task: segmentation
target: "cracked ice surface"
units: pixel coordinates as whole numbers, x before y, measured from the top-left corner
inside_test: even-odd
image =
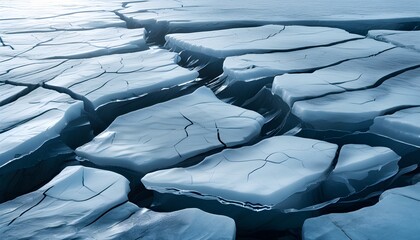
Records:
[[[418,21],[419,17],[420,7],[417,0],[402,0],[397,4],[391,0],[375,0],[367,1],[359,0],[345,1],[313,0],[295,1],[291,0],[275,1],[256,1],[252,0],[230,1],[216,0],[212,1],[202,0],[159,0],[155,1],[145,1],[129,3],[125,9],[118,11],[137,24],[147,25],[157,23],[168,25],[169,31],[175,31],[180,29],[197,30],[208,30],[251,25],[273,23],[289,23],[296,24],[300,23],[347,27],[355,29],[365,28],[370,29],[377,25],[405,23]],[[380,11],[377,10],[380,5]]]
[[[374,240],[389,239],[397,239],[416,240],[420,234],[420,229],[417,224],[420,220],[420,183],[416,185],[388,190],[382,194],[378,203],[373,206],[364,208],[350,213],[342,213],[330,214],[306,220],[303,227],[303,239],[308,240],[313,240],[317,239],[328,240],[344,239],[355,240],[370,239]]]
[[[414,107],[398,111],[391,115],[381,116],[374,119],[374,122],[369,131],[401,141],[418,146],[420,146],[420,107]]]
[[[126,99],[140,96],[144,94],[190,82],[196,79],[199,74],[195,71],[191,71],[183,68],[176,64],[179,60],[178,54],[164,50],[147,50],[147,51],[107,56],[72,62],[73,67],[66,67],[66,69],[52,80],[45,84],[53,88],[66,89],[80,96],[84,97],[92,103],[95,108],[112,101]]]
[[[419,95],[420,87],[420,67],[406,72],[389,79],[379,86],[371,89],[340,93],[310,100],[296,102],[293,106],[292,111],[296,116],[306,123],[317,129],[330,129],[353,130],[368,128],[375,117],[386,114],[389,111],[393,111],[410,106],[416,106],[420,105],[420,99]]]
[[[223,147],[229,147],[245,143],[251,140],[259,134],[264,120],[262,116],[257,113],[224,103],[216,98],[210,89],[203,87],[191,94],[172,100],[126,114],[117,118],[105,131],[100,134],[91,142],[84,145],[76,150],[77,154],[99,165],[112,166],[118,166],[145,174],[151,171],[169,167],[179,163],[189,158],[211,150]]]
[[[401,158],[397,154],[390,149],[385,147],[371,147],[367,145],[349,144],[343,146],[340,152],[337,164],[323,184],[323,192],[327,198],[331,199],[337,197],[345,197],[360,192],[366,188],[382,182],[394,176],[398,173],[398,162]]]
[[[397,46],[403,47],[406,48],[413,49],[420,52],[420,31],[405,31],[385,30],[372,30],[368,32],[368,36],[377,40],[378,40],[391,43]]]
[[[287,52],[280,52],[260,54],[248,54],[240,56],[228,57],[223,64],[224,75],[227,75],[229,81],[241,81],[278,75],[286,73],[301,72],[310,71],[340,63],[351,59],[364,58],[378,54],[394,47],[393,45],[368,39],[351,41],[326,47],[318,47],[295,51]]]
[[[8,61],[16,57],[22,57],[30,59],[61,59],[84,58],[120,53],[144,50],[148,48],[143,37],[143,33],[142,29],[110,28],[102,28],[93,30],[79,31],[65,31],[43,32],[12,34],[4,34],[0,35],[4,44],[10,47],[0,48],[0,62]]]
[[[0,96],[0,106],[1,106],[9,102],[11,98],[12,99],[18,96],[27,90],[28,88],[24,86],[17,86],[6,84],[4,84],[0,83],[0,92],[2,93]]]
[[[235,227],[234,221],[226,217],[209,214],[196,209],[190,209],[169,213],[158,213],[145,209],[140,208],[128,201],[127,195],[130,190],[128,180],[113,172],[77,166],[66,168],[56,177],[37,191],[22,196],[0,205],[0,233],[3,238],[10,239],[18,238],[45,239],[55,237],[62,239],[78,238],[101,239],[120,239],[157,238],[168,239],[169,237],[183,239],[201,239],[206,236],[216,239],[234,239]]]
[[[315,185],[324,179],[336,153],[337,145],[321,141],[288,136],[277,136],[262,141],[254,145],[235,149],[227,149],[204,159],[200,164],[187,168],[177,168],[157,171],[146,175],[142,180],[146,188],[160,192],[165,192],[189,195],[199,198],[209,199],[215,199],[224,203],[231,203],[257,210],[256,206],[263,205],[267,209],[275,208],[283,210],[290,207],[298,208],[306,206],[308,200],[303,197],[298,201],[290,203],[287,199],[308,189],[311,185]]]
[[[39,88],[13,102],[0,107],[0,166],[20,156],[28,154],[35,150],[45,142],[58,136],[69,122],[81,116],[83,107],[83,103],[67,96],[56,92]]]
[[[268,25],[259,27],[230,29],[225,30],[179,34],[170,34],[165,36],[167,47],[190,51],[218,58],[225,58],[229,56],[240,55],[248,53],[264,53],[274,51],[288,51],[305,48],[326,45],[348,40],[353,39],[362,38],[362,36],[349,33],[340,29],[321,27],[289,26],[277,25]]]
[[[279,95],[290,107],[297,101],[324,96],[333,93],[337,93],[372,87],[373,85],[378,84],[395,75],[414,67],[420,67],[420,54],[410,50],[399,48],[395,48],[372,57],[352,60],[333,66],[315,71],[314,73],[291,74],[286,74],[275,77],[273,84],[272,93]]]

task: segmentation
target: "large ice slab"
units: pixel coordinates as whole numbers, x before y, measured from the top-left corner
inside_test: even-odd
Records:
[[[39,147],[45,142],[51,139],[56,138],[69,122],[81,116],[83,108],[83,102],[72,99],[66,95],[40,88],[39,88],[13,102],[0,107],[0,166],[13,159],[30,153]]]
[[[343,146],[340,151],[339,157],[335,167],[323,184],[323,191],[322,191],[326,198],[331,199],[338,197],[343,198],[356,194],[372,186],[380,183],[396,175],[399,169],[398,164],[400,157],[390,149],[385,147],[371,147],[367,145],[351,144]]]
[[[314,70],[343,62],[350,59],[365,58],[395,47],[393,45],[369,39],[363,39],[337,44],[332,46],[312,48],[302,50],[287,52],[280,52],[260,54],[249,54],[231,57],[227,57],[223,65],[224,75],[228,77],[228,81],[242,81],[259,78],[274,76],[286,73],[302,72]]]
[[[167,47],[173,48],[181,50],[186,50],[212,57],[219,58],[223,58],[250,53],[263,53],[275,51],[287,51],[318,46],[327,45],[352,39],[362,38],[362,36],[349,33],[343,30],[334,28],[320,27],[291,26],[275,25],[266,25],[266,26],[247,28],[236,28],[224,30],[191,33],[171,34],[165,36]]]
[[[373,124],[370,128],[370,132],[385,136],[407,143],[412,144],[416,146],[420,146],[420,107],[414,107],[398,111],[391,115],[382,116],[375,118]]]
[[[37,191],[22,196],[0,205],[0,233],[4,239],[28,238],[35,239],[44,239],[54,237],[65,239],[75,238],[80,239],[136,239],[141,238],[146,239],[167,238],[188,239],[202,239],[207,237],[217,239],[234,239],[235,227],[234,221],[226,217],[209,214],[196,209],[188,209],[171,213],[157,213],[146,209],[142,209],[127,201],[127,195],[130,190],[128,180],[113,172],[77,166],[66,168],[56,177]]]
[[[92,141],[77,149],[75,153],[99,165],[122,167],[145,174],[152,171],[173,166],[189,158],[217,148],[230,147],[248,142],[259,134],[263,123],[263,117],[257,113],[227,104],[217,99],[210,89],[203,87],[191,94],[146,108],[135,111],[119,117],[103,132],[96,137]]]
[[[292,111],[296,116],[309,125],[314,128],[321,129],[357,130],[367,128],[371,125],[374,118],[393,111],[410,106],[420,106],[420,100],[419,94],[420,88],[420,67],[406,72],[389,79],[379,86],[375,88],[330,95],[323,97],[310,100],[296,102],[293,106]]]
[[[420,31],[405,31],[385,30],[373,30],[369,31],[368,36],[373,38],[377,40],[388,42],[396,45],[402,47],[412,49],[418,51],[420,51]]]
[[[309,198],[302,197],[296,198],[295,196],[303,193],[310,188],[318,184],[325,178],[335,156],[337,146],[323,141],[287,136],[277,136],[262,141],[254,145],[235,149],[227,149],[204,159],[200,164],[187,168],[176,168],[148,173],[142,180],[146,188],[160,192],[191,196],[197,198],[218,200],[223,204],[233,204],[256,211],[275,209],[301,208],[311,204]]]
[[[95,108],[112,101],[132,98],[163,89],[194,81],[199,74],[195,71],[191,71],[183,68],[176,64],[180,60],[177,54],[164,50],[157,49],[139,52],[108,56],[104,56],[73,63],[74,67],[67,66],[66,70],[45,84],[51,87],[68,90],[89,100]]]
[[[318,97],[333,93],[338,93],[351,90],[367,88],[379,83],[399,73],[415,67],[420,67],[420,54],[410,50],[399,48],[395,48],[372,57],[352,60],[330,67],[318,70],[312,73],[292,74],[286,74],[275,77],[272,89],[272,93],[279,95],[290,107],[297,101]]]
[[[229,1],[217,0],[213,1],[199,0],[159,0],[157,1],[145,1],[129,3],[126,8],[119,11],[126,18],[139,25],[159,26],[170,32],[174,32],[178,30],[186,31],[207,30],[272,23],[283,23],[296,24],[300,23],[342,27],[343,28],[363,30],[382,27],[398,27],[398,23],[405,24],[413,23],[412,27],[416,27],[415,23],[419,18],[420,8],[415,0],[404,0],[397,3],[391,0],[375,0],[367,2],[362,0],[351,1],[349,0],[334,2],[327,0],[314,0],[295,1],[291,0],[277,1],[264,1],[242,0]],[[377,10],[380,5],[380,11]]]
[[[350,239],[354,240],[369,239],[375,240],[390,239],[402,239],[413,240],[418,239],[420,232],[419,224],[420,220],[420,183],[416,185],[388,190],[382,194],[378,203],[373,206],[364,208],[350,213],[344,213],[330,214],[306,220],[303,226],[303,239],[308,240],[322,239],[323,240]]]
[[[16,56],[32,59],[38,59],[59,58],[63,59],[84,58],[120,53],[130,52],[144,50],[148,48],[143,37],[143,29],[111,28],[100,28],[96,29],[83,31],[65,31],[43,32],[12,34],[2,34],[1,36],[3,43],[11,47],[0,48],[0,54],[4,61],[9,60]]]

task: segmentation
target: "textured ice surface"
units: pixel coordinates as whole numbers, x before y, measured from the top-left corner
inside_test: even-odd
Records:
[[[420,51],[420,31],[405,31],[385,30],[373,30],[369,31],[368,36],[376,39],[382,41],[388,42],[396,45],[402,47],[417,50],[415,51]]]
[[[58,238],[63,239],[75,238],[82,239],[136,239],[140,238],[147,239],[167,239],[171,238],[182,239],[201,239],[205,237],[217,239],[234,239],[235,227],[234,221],[226,217],[209,214],[196,209],[188,209],[171,213],[156,213],[147,209],[142,209],[127,201],[127,195],[130,190],[128,180],[113,172],[77,166],[66,168],[56,177],[37,191],[24,195],[0,205],[0,233],[4,239],[28,238],[37,239]]]
[[[349,33],[340,29],[321,27],[289,26],[277,25],[266,25],[266,26],[247,28],[242,28],[203,32],[175,34],[170,34],[165,36],[167,47],[190,51],[217,58],[224,58],[228,56],[240,55],[248,53],[263,53],[275,51],[287,51],[311,47],[331,44],[352,39],[362,38],[362,36]]]
[[[374,119],[374,124],[370,127],[370,131],[385,136],[401,141],[418,146],[420,146],[420,107],[414,107],[398,111],[391,115],[381,116]]]
[[[332,46],[311,48],[302,50],[287,52],[280,52],[260,54],[248,54],[240,56],[228,57],[225,61],[223,66],[224,74],[228,77],[229,81],[242,81],[259,78],[279,75],[284,73],[303,72],[317,69],[340,63],[347,60],[368,57],[379,53],[395,46],[370,39],[363,39],[337,44]]]
[[[338,161],[335,167],[323,184],[323,192],[327,198],[331,199],[337,197],[346,197],[352,194],[358,193],[366,188],[384,181],[394,176],[398,171],[398,162],[400,158],[397,154],[390,149],[385,147],[372,147],[365,145],[350,144],[348,145],[344,145],[340,151]]]
[[[410,50],[399,48],[395,48],[372,57],[352,60],[333,66],[315,71],[314,73],[292,74],[286,74],[278,76],[274,79],[272,91],[279,96],[291,107],[296,101],[319,97],[327,94],[344,92],[351,90],[367,88],[382,82],[396,74],[416,66],[420,67],[420,54]]]
[[[135,111],[119,117],[102,133],[95,137],[93,141],[77,149],[77,154],[99,165],[112,166],[117,166],[143,173],[172,166],[196,155],[218,148],[246,143],[258,135],[263,124],[263,117],[257,113],[227,104],[217,99],[209,88],[202,87],[191,94],[146,108]]]
[[[303,197],[293,202],[286,202],[289,198],[307,190],[311,185],[315,185],[324,179],[328,169],[331,165],[337,149],[336,145],[321,141],[287,136],[277,136],[262,141],[254,145],[235,149],[228,149],[204,159],[200,164],[187,168],[177,168],[153,172],[146,175],[142,180],[146,188],[160,192],[165,192],[191,196],[199,198],[219,200],[223,203],[235,204],[257,210],[260,205],[266,209],[274,208],[283,210],[289,207],[299,208],[306,205],[308,200]]]
[[[73,67],[68,66],[51,81],[46,84],[49,86],[67,89],[76,94],[84,97],[92,103],[95,108],[101,105],[115,100],[119,100],[137,97],[144,94],[175,86],[195,80],[198,75],[197,71],[191,71],[183,68],[177,65],[179,59],[177,54],[163,50],[146,50],[148,51],[106,56],[72,62]]]
[[[26,155],[35,150],[45,142],[58,136],[70,121],[80,117],[83,107],[83,103],[67,96],[56,92],[39,88],[13,102],[0,107],[0,166],[13,159],[22,155]]]
[[[293,105],[292,112],[303,121],[318,129],[333,129],[352,130],[361,129],[369,127],[374,118],[390,111],[394,111],[409,106],[416,106],[420,105],[420,99],[419,95],[420,87],[420,67],[389,79],[379,86],[375,88],[369,89],[330,95],[320,98],[304,101],[297,102]]]
[[[399,23],[418,22],[420,9],[417,0],[402,0],[397,4],[391,0],[375,0],[367,2],[362,0],[350,1],[311,0],[297,1],[290,0],[280,1],[256,1],[252,0],[232,1],[217,0],[213,1],[201,0],[159,0],[157,1],[145,1],[129,3],[126,9],[118,11],[138,24],[148,25],[157,23],[168,27],[170,31],[176,31],[177,29],[202,30],[218,29],[232,27],[271,23],[302,23],[345,27],[356,29],[367,29],[380,26],[389,25],[394,26]]]
[[[5,104],[9,102],[11,99],[15,98],[26,91],[24,90],[27,90],[27,87],[23,86],[13,86],[15,85],[4,84],[0,83],[0,94],[1,92],[0,99],[0,106]]]
[[[306,220],[303,229],[303,239],[308,240],[322,239],[323,240],[350,239],[354,240],[369,239],[375,240],[390,239],[399,239],[416,240],[420,234],[420,229],[418,224],[420,221],[420,183],[416,185],[388,190],[382,194],[378,203],[373,206],[364,208],[350,213],[342,213],[330,214],[311,219]]]
[[[12,34],[1,34],[2,42],[12,47],[0,48],[0,56],[6,59],[0,60],[5,61],[17,56],[32,59],[61,58],[61,59],[84,58],[105,55],[143,50],[148,48],[143,37],[143,29],[111,28],[100,28],[96,29],[83,31],[65,31],[43,32]]]

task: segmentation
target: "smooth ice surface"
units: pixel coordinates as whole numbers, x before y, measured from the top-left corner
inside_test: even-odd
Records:
[[[203,87],[191,94],[146,108],[129,113],[119,117],[103,132],[96,137],[90,142],[77,149],[75,153],[99,165],[112,166],[118,166],[145,174],[151,171],[172,166],[189,158],[214,149],[227,146],[229,147],[248,142],[259,134],[264,120],[262,116],[254,112],[227,104],[217,99],[210,89]]]
[[[204,159],[200,164],[187,168],[176,168],[149,173],[142,180],[143,184],[149,189],[161,192],[190,195],[199,198],[208,198],[230,203],[236,203],[240,206],[247,205],[253,206],[264,205],[269,209],[273,207],[283,209],[282,203],[292,196],[306,190],[312,185],[319,183],[324,177],[332,163],[337,149],[336,145],[321,141],[288,136],[277,136],[262,141],[254,145],[235,149],[227,149]],[[299,207],[305,199],[292,203],[294,207]]]
[[[109,28],[101,28],[97,29],[82,31],[65,31],[43,32],[12,34],[2,34],[1,36],[3,43],[12,47],[6,47],[0,48],[0,56],[5,59],[0,59],[0,61],[6,61],[18,56],[31,59],[38,59],[59,58],[63,59],[84,58],[105,55],[143,50],[148,48],[143,37],[143,29]]]
[[[352,39],[362,38],[362,36],[349,33],[343,30],[334,28],[320,27],[290,26],[276,25],[266,25],[266,26],[247,28],[236,28],[224,30],[201,32],[174,34],[170,34],[165,36],[167,46],[171,48],[183,49],[213,57],[220,58],[251,53],[262,53],[274,51],[287,51],[304,48],[331,44]]]
[[[361,129],[369,127],[374,118],[382,115],[390,111],[394,111],[409,106],[416,106],[420,105],[420,99],[419,95],[420,87],[420,68],[418,68],[404,73],[389,79],[379,86],[375,88],[363,90],[330,95],[320,98],[304,101],[297,102],[293,105],[292,112],[304,122],[309,124],[316,129],[333,129],[352,130]]]
[[[370,131],[378,134],[411,144],[418,146],[420,146],[420,107],[414,107],[398,111],[391,115],[381,116],[374,119],[374,124],[370,127]]]
[[[402,47],[406,48],[413,49],[420,52],[420,31],[405,31],[385,30],[371,30],[368,34],[369,37],[382,41],[388,42],[396,45]]]
[[[6,203],[0,204],[0,233],[4,239],[28,238],[43,239],[53,238],[68,239],[72,238],[85,239],[154,239],[158,238],[163,239],[175,238],[180,239],[200,239],[207,237],[218,239],[234,239],[235,227],[234,221],[226,217],[209,214],[196,209],[190,209],[169,213],[157,213],[146,209],[142,209],[127,201],[127,195],[130,190],[128,180],[116,173],[97,169],[74,166],[65,169],[51,181],[36,191],[19,197]]]
[[[396,23],[418,21],[420,9],[417,0],[402,0],[397,3],[391,0],[373,0],[369,1],[357,0],[334,1],[328,0],[308,0],[298,1],[288,0],[278,1],[274,0],[266,1],[242,0],[229,1],[217,0],[212,1],[202,0],[159,0],[155,1],[145,1],[129,3],[125,9],[119,11],[127,18],[131,18],[138,24],[148,24],[159,23],[168,25],[170,30],[185,29],[218,29],[241,25],[275,23],[308,23],[347,27],[357,29],[384,25],[384,22]]]
[[[259,78],[279,75],[286,73],[301,72],[308,71],[340,63],[347,60],[368,57],[379,53],[383,51],[394,47],[393,45],[369,39],[363,39],[337,44],[332,46],[311,48],[302,50],[287,52],[280,52],[260,54],[248,54],[240,56],[229,57],[224,61],[223,70],[229,81],[242,81]]]
[[[400,158],[397,154],[390,149],[385,147],[371,147],[367,145],[349,144],[341,148],[337,163],[335,167],[323,184],[323,192],[327,198],[341,197],[345,197],[359,192],[371,186],[382,182],[398,173],[398,162]]]
[[[297,101],[318,97],[333,93],[338,93],[351,90],[367,88],[383,81],[402,71],[416,66],[420,66],[420,54],[410,50],[399,48],[395,48],[372,57],[352,60],[333,66],[315,71],[314,73],[291,74],[286,74],[275,77],[272,89],[272,93],[279,95],[290,107]]]
[[[45,142],[58,136],[69,122],[81,116],[83,107],[83,103],[73,99],[64,94],[59,93],[41,88],[39,88],[13,102],[0,107],[0,166],[13,159],[22,155],[26,155],[35,150]]]
[[[317,239],[328,240],[344,239],[355,240],[369,239],[373,240],[394,239],[416,240],[420,234],[419,221],[420,223],[420,183],[416,185],[388,190],[382,194],[379,202],[373,206],[364,208],[353,212],[347,213],[330,214],[306,220],[303,226],[303,231],[302,235],[304,240],[313,240]]]
[[[157,49],[131,53],[106,56],[90,59],[71,62],[72,67],[66,64],[64,71],[60,73],[52,80],[46,83],[49,86],[67,89],[76,94],[84,97],[92,103],[95,108],[101,105],[112,101],[126,99],[140,96],[147,93],[158,91],[164,88],[168,88],[189,82],[194,81],[199,74],[195,71],[191,71],[183,68],[176,64],[180,59],[177,54],[164,50]]]

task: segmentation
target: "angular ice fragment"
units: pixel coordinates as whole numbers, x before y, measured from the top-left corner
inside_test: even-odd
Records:
[[[293,74],[286,74],[278,76],[274,79],[272,92],[280,96],[290,107],[297,101],[318,97],[333,93],[338,93],[353,90],[367,88],[379,83],[401,72],[414,67],[420,67],[420,54],[410,50],[400,48],[396,48],[372,57],[352,60],[333,66],[318,70],[313,73]]]
[[[228,149],[205,158],[202,162],[194,166],[186,168],[176,168],[149,173],[142,180],[143,184],[149,189],[157,192],[191,196],[196,198],[217,200],[224,204],[232,204],[256,211],[275,209],[284,210],[290,208],[300,208],[311,204],[311,197],[291,198],[303,193],[312,186],[317,185],[326,177],[327,171],[331,165],[337,149],[336,145],[321,141],[288,136],[277,136],[262,141],[254,145],[235,149]]]
[[[396,140],[415,145],[415,146],[420,147],[420,107],[414,107],[398,111],[391,115],[376,117],[372,126],[371,126],[369,131],[374,133],[392,138]]]
[[[335,167],[323,184],[323,192],[326,198],[331,199],[338,197],[347,197],[362,191],[368,187],[378,184],[392,177],[397,174],[399,169],[398,164],[400,157],[390,149],[385,147],[372,147],[365,145],[349,144],[342,147],[337,163]]]
[[[420,31],[405,31],[385,30],[372,30],[368,32],[368,36],[377,40],[378,40],[391,43],[397,46],[398,46],[415,50],[420,52]]]
[[[419,221],[420,223],[420,183],[416,185],[388,190],[382,194],[378,203],[373,206],[364,208],[353,212],[330,214],[306,220],[303,226],[303,231],[302,235],[304,240],[313,240],[320,239],[325,240],[348,239],[356,240],[369,239],[375,240],[392,239],[397,239],[416,240],[420,234]]]
[[[15,85],[4,84],[0,83],[0,94],[1,92],[0,99],[0,106],[10,102],[12,99],[16,98],[21,94],[22,94],[29,89],[28,88],[24,86],[13,86]]]
[[[227,104],[217,99],[210,89],[203,87],[191,94],[146,108],[135,111],[119,117],[103,132],[93,139],[93,141],[77,149],[75,153],[99,165],[121,167],[145,174],[152,171],[172,166],[197,155],[217,148],[234,146],[248,142],[259,134],[263,123],[263,117],[257,113]]]
[[[64,94],[59,93],[41,88],[39,88],[13,102],[0,107],[0,166],[13,159],[30,153],[35,150],[48,140],[58,137],[60,133],[66,126],[69,122],[81,116],[83,108],[83,103],[73,99]]]
[[[280,52],[260,54],[250,54],[226,58],[223,67],[224,73],[227,77],[229,81],[243,81],[260,78],[274,76],[286,73],[302,72],[314,70],[343,62],[348,60],[367,57],[395,47],[389,44],[380,42],[370,39],[363,39],[337,44],[332,46],[311,48],[302,50],[287,52]]]
[[[28,238],[45,239],[54,236],[59,238],[86,239],[119,239],[158,238],[167,239],[171,237],[179,239],[201,239],[205,237],[210,237],[216,239],[234,239],[235,231],[235,223],[227,217],[209,214],[196,209],[191,209],[170,213],[157,213],[146,209],[142,209],[127,201],[127,195],[130,190],[128,180],[113,172],[77,166],[68,167],[52,180],[37,191],[24,195],[0,205],[0,233],[4,239]]]
[[[410,106],[416,106],[420,105],[420,99],[419,95],[420,87],[420,67],[396,76],[389,79],[379,86],[375,88],[329,95],[324,97],[303,101],[298,101],[293,105],[292,112],[305,123],[316,129],[356,130],[368,128],[371,125],[374,118],[393,111]]]
[[[165,36],[167,46],[171,48],[182,50],[186,50],[216,58],[223,58],[250,53],[263,53],[275,51],[289,51],[299,49],[331,44],[352,39],[362,38],[362,36],[349,33],[343,30],[334,28],[320,27],[292,26],[274,25],[266,25],[266,26],[247,28],[238,28],[214,31],[189,33],[171,34]]]

